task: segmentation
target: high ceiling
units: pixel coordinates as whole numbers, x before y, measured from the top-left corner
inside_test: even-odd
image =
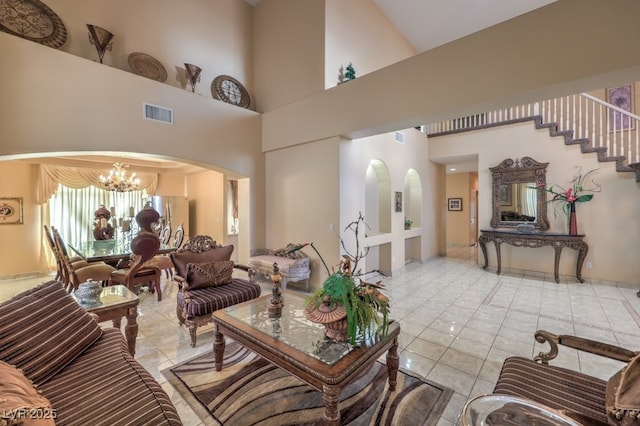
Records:
[[[395,26],[420,53],[463,37],[554,2],[557,0],[373,0]]]
[[[418,53],[423,52],[510,19],[554,2],[558,0],[372,0],[414,47]],[[254,6],[262,0],[244,0]]]

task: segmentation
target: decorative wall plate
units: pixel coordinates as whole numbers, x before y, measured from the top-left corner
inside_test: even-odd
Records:
[[[214,98],[228,103],[246,108],[248,108],[250,104],[250,98],[248,92],[240,82],[231,76],[221,75],[214,78],[211,87],[211,91]]]
[[[67,36],[67,31],[65,26],[55,12],[39,0],[23,0],[19,1],[11,0],[0,0],[0,30],[7,33],[51,47],[56,48],[61,46],[66,42]]]
[[[164,82],[167,78],[167,71],[159,61],[147,54],[139,52],[133,52],[128,57],[128,61],[130,66],[134,72],[140,75],[157,81]]]

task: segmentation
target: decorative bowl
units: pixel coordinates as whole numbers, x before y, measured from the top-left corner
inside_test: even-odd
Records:
[[[88,306],[92,306],[101,304],[100,297],[102,290],[102,284],[98,281],[93,280],[89,280],[85,282],[80,284],[74,294],[76,298],[81,305]]]

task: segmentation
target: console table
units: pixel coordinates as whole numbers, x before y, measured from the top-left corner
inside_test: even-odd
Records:
[[[484,258],[484,264],[483,269],[487,270],[488,264],[488,260],[486,248],[486,242],[493,242],[496,248],[497,262],[497,274],[501,274],[501,254],[500,245],[504,243],[517,247],[526,247],[535,248],[547,246],[552,246],[555,252],[554,267],[554,277],[556,282],[559,283],[559,275],[558,271],[561,253],[563,248],[567,247],[578,251],[578,256],[576,268],[576,277],[579,282],[585,282],[581,276],[581,272],[583,264],[589,249],[588,244],[583,241],[585,234],[573,235],[558,233],[545,232],[525,233],[519,232],[515,230],[503,230],[495,229],[493,230],[481,230],[481,234],[479,238],[479,242]]]

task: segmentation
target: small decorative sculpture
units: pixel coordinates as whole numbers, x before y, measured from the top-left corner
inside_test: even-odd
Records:
[[[200,81],[201,68],[197,66],[192,64],[184,63],[185,67],[186,74],[189,82],[191,86],[192,92],[195,92],[195,87],[196,83]]]
[[[273,263],[273,274],[271,274],[271,279],[273,282],[271,303],[268,308],[268,314],[269,318],[278,318],[281,316],[282,310],[284,304],[284,300],[281,294],[280,287],[281,277],[277,263]]]
[[[90,44],[95,45],[99,58],[99,62],[103,64],[103,59],[104,55],[107,50],[112,50],[112,40],[114,36],[112,33],[98,26],[90,24],[86,24],[89,31],[89,38]]]

